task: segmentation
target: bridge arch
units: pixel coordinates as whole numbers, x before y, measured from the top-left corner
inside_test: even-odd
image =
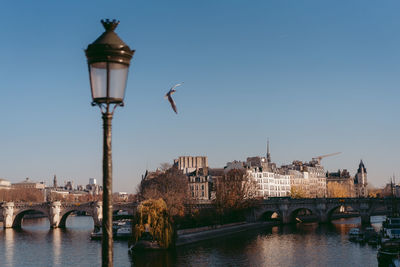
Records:
[[[289,223],[294,223],[310,221],[318,221],[319,219],[319,215],[318,211],[314,208],[307,206],[299,206],[288,210],[288,215]]]
[[[83,211],[89,216],[93,219],[93,223],[96,224],[95,220],[93,217],[93,216],[92,212],[86,210],[78,209],[69,209],[67,210],[62,212],[60,216],[60,222],[58,225],[59,228],[66,228],[67,226],[67,222],[68,216],[75,212],[81,212]]]
[[[278,221],[282,222],[282,214],[279,210],[275,210],[269,209],[268,210],[264,210],[257,219],[259,221]]]
[[[94,225],[96,225],[96,221],[94,217],[93,216],[93,212],[90,210],[85,208],[81,208],[76,207],[76,208],[64,209],[60,215],[60,221],[58,227],[61,228],[66,228],[66,222],[69,215],[76,212],[84,212],[93,219]]]
[[[326,214],[328,216],[326,217],[328,222],[332,221],[335,218],[332,218],[335,211],[344,207],[344,209],[346,209],[351,208],[354,213],[354,214],[358,214],[358,216],[361,216],[360,213],[359,207],[360,206],[349,203],[339,203],[329,208]]]
[[[22,228],[22,225],[23,217],[27,214],[34,212],[39,212],[46,216],[48,218],[49,218],[49,214],[48,210],[41,208],[33,207],[29,207],[18,211],[15,215],[13,221],[12,227],[15,228]]]

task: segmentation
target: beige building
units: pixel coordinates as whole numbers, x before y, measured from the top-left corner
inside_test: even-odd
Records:
[[[355,197],[354,179],[351,177],[349,172],[345,169],[343,170],[338,170],[338,172],[335,172],[331,173],[327,172],[326,177],[327,175],[327,197],[329,198],[344,197]]]
[[[322,198],[326,197],[326,180],[324,168],[320,164],[313,161],[308,163],[304,163],[300,161],[293,161],[293,163],[289,165],[282,166],[279,171],[290,176],[290,181],[291,189],[301,193],[304,197],[311,198]]]
[[[190,194],[191,198],[195,200],[209,200],[210,198],[210,185],[211,179],[210,181],[210,176],[198,175],[189,175],[188,186],[189,186]]]
[[[174,160],[174,165],[176,165],[180,171],[181,169],[185,175],[186,174],[202,169],[206,170],[208,167],[208,158],[205,156],[180,156],[179,158]]]
[[[45,185],[43,182],[39,183],[35,182],[31,180],[27,177],[24,181],[17,183],[10,184],[12,188],[21,189],[45,189]]]
[[[11,184],[10,181],[9,181],[5,179],[1,179],[0,177],[0,189],[9,189],[11,188]]]
[[[200,201],[205,201],[211,198],[212,179],[208,172],[208,158],[205,156],[180,156],[179,158],[174,160],[174,165],[185,174],[187,175],[188,179],[188,184],[190,195],[193,200]]]

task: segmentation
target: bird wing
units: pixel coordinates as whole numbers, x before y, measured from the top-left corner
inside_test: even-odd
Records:
[[[172,108],[177,115],[177,108],[174,101],[170,95],[168,95],[168,100],[170,103]]]
[[[173,86],[170,90],[174,90],[176,87],[181,86],[184,82],[180,83],[179,83]]]

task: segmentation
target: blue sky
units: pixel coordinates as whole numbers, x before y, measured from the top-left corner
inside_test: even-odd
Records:
[[[340,155],[324,159],[323,164],[328,171],[346,168],[354,175],[360,159],[364,160],[371,184],[381,186],[395,173],[400,176],[399,152],[400,46],[400,3],[396,1],[221,1],[172,1],[23,1],[3,3],[1,10],[0,74],[2,127],[0,134],[0,176],[14,182],[30,177],[35,180],[50,182],[56,173],[59,181],[74,180],[76,184],[86,184],[91,176],[101,181],[102,127],[99,109],[90,106],[91,98],[84,49],[103,32],[100,18],[116,18],[122,22],[117,29],[119,36],[136,51],[130,70],[124,108],[117,109],[113,122],[113,146],[114,190],[133,192],[146,168],[155,169],[161,162],[171,162],[180,155],[208,155],[211,167],[222,167],[227,161],[265,154],[266,138],[270,137],[272,158],[278,165],[296,160],[309,160],[315,156],[341,151]],[[163,96],[169,87],[181,81],[185,82],[174,95],[179,114],[175,116]]]

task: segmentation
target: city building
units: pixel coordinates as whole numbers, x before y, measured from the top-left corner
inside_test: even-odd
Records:
[[[54,174],[53,181],[53,187],[56,188],[58,187],[57,180],[56,174],[55,176]]]
[[[269,147],[269,139],[267,142],[267,150],[266,157],[254,156],[256,157],[248,157],[246,160],[246,165],[249,167],[260,167],[265,171],[272,172],[276,172],[277,168],[275,163],[272,162]]]
[[[327,197],[329,198],[340,197],[355,197],[354,180],[354,178],[350,176],[350,173],[345,169],[341,170],[343,171],[339,170],[336,172],[328,172],[326,173],[327,181]]]
[[[39,182],[41,183],[35,182],[31,180],[27,177],[24,181],[17,183],[10,184],[12,188],[21,189],[45,189],[45,185],[44,182]]]
[[[193,200],[200,201],[211,200],[212,179],[208,172],[209,171],[208,164],[208,158],[205,156],[180,156],[179,158],[174,160],[174,165],[185,174],[188,178],[188,184],[189,194]]]
[[[208,168],[208,160],[206,156],[180,156],[179,158],[174,160],[174,165],[176,165],[180,171],[181,170],[182,170],[184,174],[192,173],[192,172],[197,170],[201,168],[205,169]]]
[[[212,183],[213,181],[211,177],[208,172],[208,169],[204,169],[202,168],[198,170],[187,174],[188,178],[188,184],[190,192],[190,197],[191,195],[192,199],[199,200],[209,200],[211,199],[211,195]]]
[[[359,167],[355,176],[354,181],[356,196],[357,197],[368,197],[367,180],[367,171],[364,164],[362,160],[361,159],[359,166]]]
[[[74,190],[74,182],[72,181],[67,181],[64,187],[65,190],[70,191]]]
[[[231,162],[228,162],[224,168],[224,173],[226,173],[233,169],[236,169],[245,170],[245,169],[247,165],[246,163],[242,161],[237,161],[235,160]]]
[[[0,177],[0,189],[10,189],[11,187],[11,182],[5,179],[1,179]]]
[[[297,192],[301,192],[301,197],[314,198],[321,198],[326,197],[326,178],[324,169],[322,165],[317,161],[313,160],[309,162],[293,161],[292,164],[282,166],[278,170],[279,173],[285,174],[290,176],[290,182],[292,190]]]
[[[255,180],[257,184],[257,191],[258,197],[261,197],[265,199],[271,197],[283,197],[290,196],[291,190],[290,175],[284,175],[277,173],[266,171],[261,167],[252,167],[248,166],[247,172],[251,177],[251,178]]]

